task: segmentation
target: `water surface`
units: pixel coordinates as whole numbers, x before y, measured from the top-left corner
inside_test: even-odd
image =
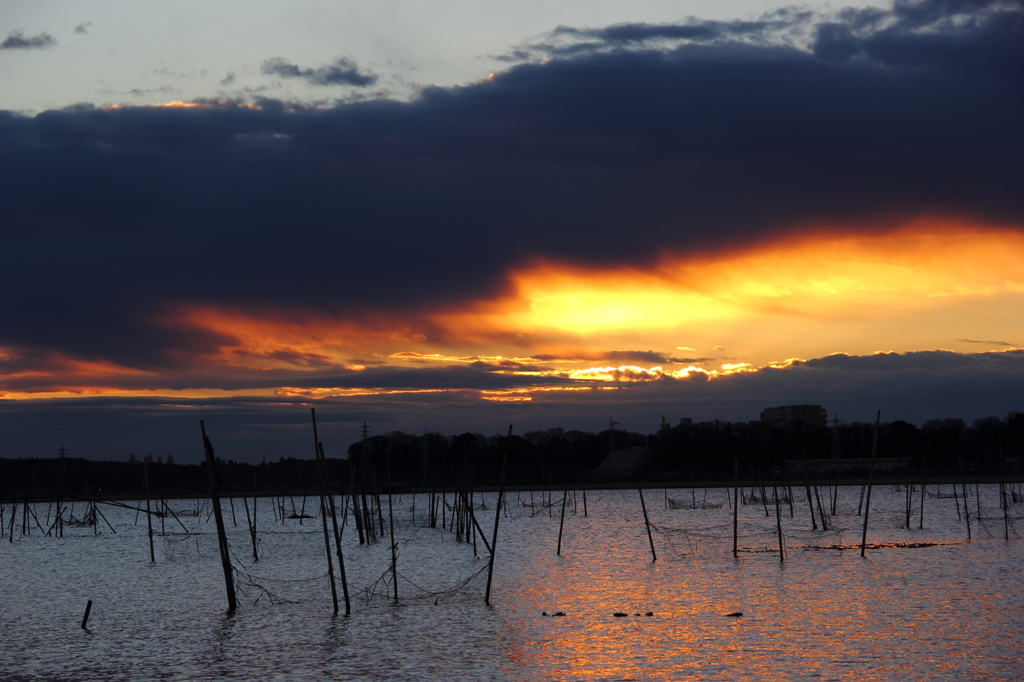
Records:
[[[363,680],[793,680],[1020,679],[1024,673],[1024,583],[1020,576],[1022,547],[1016,531],[1022,508],[1011,506],[1008,542],[996,485],[980,486],[981,507],[971,491],[972,538],[969,543],[960,500],[925,498],[924,528],[918,530],[920,490],[914,495],[911,528],[906,529],[905,492],[886,484],[873,490],[868,542],[883,546],[860,557],[859,549],[815,549],[859,544],[863,519],[857,515],[860,488],[841,487],[832,531],[813,530],[803,489],[794,490],[793,517],[787,504],[780,507],[786,560],[780,563],[774,504],[739,506],[739,556],[732,557],[732,513],[724,490],[667,492],[675,502],[699,508],[671,509],[662,490],[645,490],[657,560],[652,557],[637,490],[587,492],[587,516],[579,492],[567,506],[560,556],[556,556],[562,493],[552,494],[552,508],[529,507],[530,494],[510,493],[508,515],[502,515],[490,608],[484,604],[487,556],[483,543],[458,542],[450,531],[425,527],[426,496],[395,499],[399,601],[394,603],[389,540],[361,546],[351,524],[344,530],[343,547],[352,601],[352,615],[333,616],[321,522],[312,500],[306,507],[314,519],[275,521],[268,498],[258,500],[259,562],[254,562],[241,500],[222,502],[238,583],[239,609],[229,616],[214,526],[207,504],[198,516],[169,518],[155,520],[155,563],[150,562],[145,517],[125,508],[99,506],[115,533],[101,519],[99,528],[65,528],[64,538],[46,537],[35,526],[23,537],[19,510],[13,542],[0,543],[0,625],[5,635],[0,680],[358,679]],[[476,495],[488,506],[476,514],[489,536],[494,523],[495,494]],[[88,631],[79,628],[86,603],[94,600]],[[192,501],[171,501],[175,512],[195,510]],[[47,526],[47,505],[34,506],[41,526]]]

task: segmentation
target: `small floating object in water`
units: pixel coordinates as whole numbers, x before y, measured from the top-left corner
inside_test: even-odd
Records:
[[[733,612],[735,613],[726,614],[726,617],[742,617],[744,613],[740,612]]]
[[[648,617],[652,617],[654,615],[653,612],[647,612],[645,615]]]
[[[619,612],[615,612],[617,613],[613,613],[613,616],[618,618],[623,617],[627,617],[628,615],[627,613]]]
[[[559,611],[551,615],[554,617],[562,617],[566,615],[564,612]]]
[[[542,612],[542,616],[548,616],[548,614],[546,612]]]

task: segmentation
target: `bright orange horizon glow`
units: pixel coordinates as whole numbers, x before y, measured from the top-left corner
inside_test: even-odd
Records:
[[[1005,229],[921,222],[881,235],[838,235],[811,233],[791,236],[774,243],[752,245],[741,251],[704,256],[665,256],[651,269],[592,270],[546,262],[511,273],[520,297],[528,306],[510,305],[505,317],[513,329],[550,329],[584,337],[629,327],[665,329],[685,324],[705,324],[739,319],[753,311],[822,319],[834,319],[878,310],[903,310],[942,305],[930,299],[1006,293],[1024,294],[1024,234]]]
[[[447,304],[409,313],[342,315],[290,310],[221,308],[184,302],[154,315],[153,323],[175,331],[202,332],[205,344],[173,354],[176,375],[276,377],[275,387],[221,392],[218,388],[171,389],[158,370],[147,371],[107,362],[58,357],[7,375],[7,385],[0,385],[0,397],[17,398],[87,395],[304,395],[311,398],[390,394],[397,389],[288,389],[289,379],[312,373],[363,372],[384,366],[409,368],[484,365],[487,371],[586,384],[647,382],[701,375],[711,379],[838,352],[859,355],[876,352],[945,349],[967,352],[995,350],[967,340],[992,340],[1002,348],[1020,346],[1024,297],[1024,232],[999,226],[921,219],[888,231],[862,232],[806,231],[713,253],[665,254],[651,267],[586,268],[548,260],[521,265],[507,273],[511,295]],[[453,388],[489,400],[525,400],[540,388],[493,391]],[[39,379],[36,391],[18,388]]]

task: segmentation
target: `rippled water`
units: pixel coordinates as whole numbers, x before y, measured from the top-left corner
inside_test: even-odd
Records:
[[[44,537],[37,527],[22,537],[20,505],[13,542],[0,543],[0,624],[3,634],[1,680],[311,679],[410,680],[564,680],[1021,679],[1024,675],[1024,582],[1021,578],[1022,545],[1012,525],[1024,528],[1024,520],[1014,518],[1006,541],[996,486],[981,486],[981,524],[977,518],[977,498],[971,497],[972,541],[952,499],[925,499],[924,530],[918,530],[920,493],[915,494],[912,530],[905,529],[905,494],[885,485],[873,489],[869,543],[953,543],[924,547],[887,547],[867,551],[811,548],[860,544],[862,518],[856,515],[859,488],[841,488],[834,524],[845,533],[813,531],[803,489],[795,491],[794,517],[782,506],[786,561],[780,563],[774,509],[754,504],[739,507],[740,555],[732,558],[732,509],[668,509],[663,490],[644,491],[658,557],[653,563],[637,491],[589,491],[586,517],[579,492],[565,517],[561,556],[556,556],[562,494],[553,496],[554,506],[532,516],[529,493],[509,493],[509,516],[502,516],[491,606],[483,604],[487,550],[457,541],[451,532],[424,527],[426,496],[418,497],[415,524],[409,495],[395,501],[400,602],[391,599],[389,542],[361,547],[351,525],[342,540],[353,601],[351,615],[333,617],[320,519],[274,521],[269,499],[259,500],[260,562],[254,563],[241,500],[223,506],[240,583],[238,611],[229,616],[214,528],[207,514],[181,518],[190,535],[168,516],[155,540],[156,562],[150,564],[145,519],[129,509],[99,506],[113,528],[66,528],[64,538]],[[725,490],[668,492],[677,502],[724,503]],[[490,535],[495,494],[488,494],[477,519]],[[87,599],[94,602],[87,631],[79,628]],[[34,506],[41,525],[46,525],[47,505]],[[186,511],[194,502],[172,501],[171,509]]]

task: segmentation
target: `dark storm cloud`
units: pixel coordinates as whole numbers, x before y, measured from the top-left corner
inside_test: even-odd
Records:
[[[411,103],[377,100],[320,108],[276,101],[212,102],[197,108],[126,107],[106,110],[84,105],[27,117],[0,111],[0,282],[9,294],[0,299],[0,346],[55,349],[83,360],[107,360],[151,371],[188,365],[193,356],[216,352],[219,336],[199,329],[171,329],[160,315],[180,303],[253,311],[310,311],[344,320],[368,312],[409,316],[507,292],[506,271],[540,256],[587,266],[648,264],[667,251],[688,252],[745,244],[809,225],[872,225],[874,230],[922,215],[955,215],[972,221],[1024,222],[1024,11],[1019,3],[929,2],[839,13],[825,25],[803,15],[779,14],[766,29],[723,24],[700,40],[693,27],[620,26],[582,34],[582,42],[601,46],[514,67],[483,82],[455,88],[427,88]],[[330,80],[334,72],[268,61],[273,75]]]
[[[9,33],[6,39],[0,43],[0,50],[19,49],[46,48],[57,44],[57,40],[51,35],[45,32],[34,36],[26,37],[22,30],[16,30]]]
[[[261,73],[286,78],[302,79],[311,84],[320,86],[341,85],[364,87],[375,83],[378,77],[374,74],[360,71],[357,64],[352,60],[344,57],[337,59],[332,63],[315,68],[302,68],[282,58],[275,58],[264,61],[261,67]]]

